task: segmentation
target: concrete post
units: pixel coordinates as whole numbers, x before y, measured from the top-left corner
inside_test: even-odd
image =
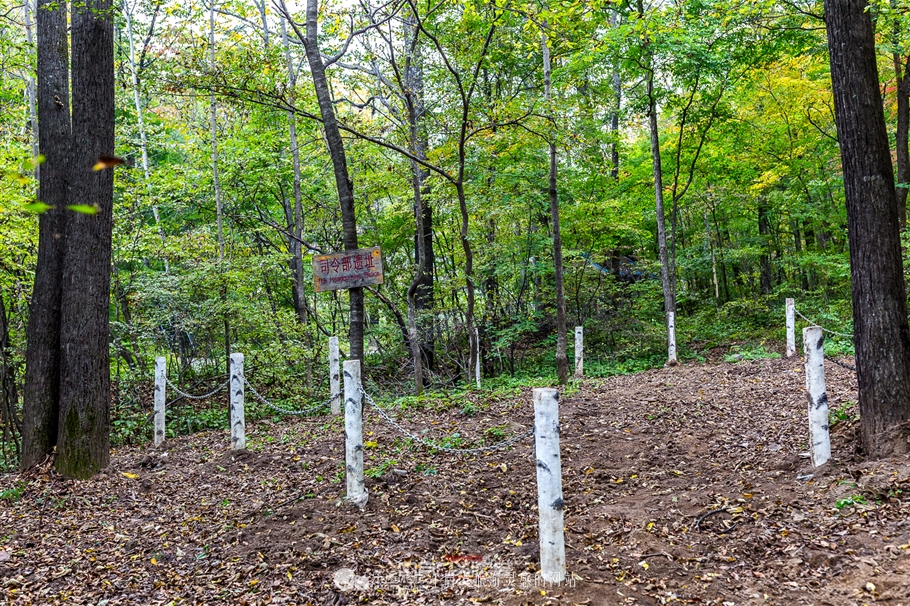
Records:
[[[537,472],[541,577],[547,582],[556,583],[564,581],[566,577],[566,560],[565,556],[563,502],[559,437],[558,390],[550,388],[533,389],[533,396],[535,415],[535,447]]]
[[[479,329],[474,326],[474,341],[476,350],[475,371],[475,375],[476,385],[479,390],[481,387],[481,352],[479,336]]]
[[[155,359],[155,377],[154,400],[154,444],[157,448],[165,441],[165,416],[166,394],[166,358],[162,356]]]
[[[337,396],[331,403],[331,413],[336,416],[341,414],[341,404],[342,400],[340,376],[340,361],[338,337],[334,336],[329,338],[329,359],[330,381],[330,396]]]
[[[805,356],[805,371],[808,396],[808,409],[810,440],[810,450],[813,466],[817,467],[828,461],[831,453],[828,420],[828,401],[826,391],[823,344],[824,340],[823,328],[816,326],[803,328],[803,336]]]
[[[795,303],[793,298],[786,298],[786,358],[792,357],[796,353],[795,336]]]
[[[362,510],[368,501],[368,493],[365,487],[364,478],[364,463],[362,437],[362,417],[363,395],[361,391],[361,369],[359,360],[349,360],[344,362],[344,401],[345,423],[345,461],[347,498]]]
[[[667,366],[674,366],[678,364],[677,357],[676,337],[675,322],[675,312],[667,312],[668,346],[668,359]]]
[[[575,375],[578,379],[583,377],[583,327],[578,325],[575,329],[575,349],[574,353],[575,357]]]
[[[245,390],[244,371],[244,355],[240,353],[233,353],[230,357],[230,415],[231,437],[231,449],[236,450],[245,449],[245,422],[244,399]]]

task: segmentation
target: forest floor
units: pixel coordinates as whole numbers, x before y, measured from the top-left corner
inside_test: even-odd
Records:
[[[872,604],[910,604],[910,461],[865,461],[855,453],[855,375],[826,362],[832,425],[832,462],[813,470],[808,457],[805,386],[800,358],[682,366],[581,383],[561,398],[561,438],[568,583],[548,588],[535,583],[538,560],[535,467],[529,438],[509,449],[476,456],[435,455],[406,443],[369,408],[364,420],[370,500],[362,513],[343,499],[343,433],[340,419],[306,418],[283,423],[250,423],[247,451],[228,451],[226,432],[199,434],[168,441],[160,450],[147,445],[117,449],[107,470],[90,481],[65,481],[45,468],[0,478],[0,569],[0,602],[12,604],[457,604]],[[511,395],[475,392],[470,398],[397,413],[403,425],[436,439],[456,430],[468,442],[495,425],[507,436],[532,427],[531,392],[518,389]]]

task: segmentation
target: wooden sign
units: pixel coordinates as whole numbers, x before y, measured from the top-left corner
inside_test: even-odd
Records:
[[[312,262],[313,268],[315,291],[320,292],[342,289],[348,289],[383,283],[383,278],[380,246],[324,255],[315,255]]]

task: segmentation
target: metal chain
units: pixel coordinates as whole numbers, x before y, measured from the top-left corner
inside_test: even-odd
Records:
[[[388,415],[385,410],[378,405],[369,394],[365,392],[361,385],[359,390],[366,400],[380,415],[389,424],[398,431],[407,437],[423,445],[432,451],[436,451],[459,454],[476,454],[491,451],[509,446],[523,440],[534,433],[534,426],[529,430],[511,437],[501,442],[488,446],[472,448],[456,448],[439,446],[421,438],[403,427]]]
[[[852,339],[854,335],[839,332],[828,329],[811,320],[794,308],[795,313],[804,320],[812,325],[821,327],[823,331],[834,335],[848,338]]]
[[[311,414],[326,407],[337,398],[341,398],[341,394],[334,394],[326,401],[304,409],[294,410],[282,408],[273,404],[256,391],[256,390],[244,376],[244,382],[256,399],[268,407],[282,414],[301,416]]]
[[[856,372],[856,367],[839,361],[825,354],[824,358],[829,361],[835,364],[851,371]]]
[[[169,386],[181,396],[189,399],[200,400],[210,397],[228,386],[229,380],[219,386],[209,393],[198,395],[194,395],[184,392],[171,382],[169,378],[165,377],[167,385]]]

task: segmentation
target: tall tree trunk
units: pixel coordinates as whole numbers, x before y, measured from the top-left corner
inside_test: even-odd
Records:
[[[305,289],[301,240],[303,229],[303,220],[301,182],[301,170],[298,140],[296,130],[296,113],[288,110],[287,114],[292,157],[294,203],[292,217],[293,224],[292,229],[293,237],[288,239],[292,260],[293,278],[294,282],[293,291],[295,305],[301,325],[305,326],[308,318]],[[297,80],[296,73],[290,50],[286,23],[282,18],[281,25],[281,32],[287,71],[289,94],[289,105],[293,107],[296,97],[295,93]]]
[[[675,329],[669,320],[669,313],[676,313],[676,301],[675,284],[672,274],[673,269],[669,254],[664,205],[662,172],[656,102],[653,89],[654,74],[653,69],[649,73],[647,83],[648,111],[656,207],[656,217],[659,255],[661,266],[661,279],[665,312],[667,320],[668,339],[675,340],[675,335],[669,334]],[[668,355],[668,364],[672,366],[678,364],[675,355]]]
[[[896,141],[896,155],[898,187],[896,191],[896,200],[901,230],[906,227],[907,215],[906,203],[910,184],[910,143],[907,138],[910,134],[910,78],[907,73],[910,68],[910,56],[908,56],[907,62],[901,74],[900,56],[895,53],[894,58],[895,74],[897,82],[896,90],[897,106],[897,123],[895,135]]]
[[[30,144],[33,158],[37,158],[39,154],[38,125],[36,102],[36,84],[35,77],[29,73],[26,83],[29,112]],[[25,0],[24,5],[24,22],[26,34],[26,42],[30,48],[34,46],[34,41],[32,15],[32,0]],[[40,168],[36,163],[35,172],[36,177],[40,178]]]
[[[612,163],[611,176],[614,179],[618,179],[619,173],[619,157],[618,140],[620,135],[619,130],[619,115],[621,104],[621,79],[618,60],[613,68],[612,81],[616,105],[611,118],[611,131],[613,138],[611,145],[611,159]],[[611,23],[613,27],[617,27],[619,23],[619,11],[617,10],[611,14]]]
[[[219,271],[223,273],[225,252],[223,229],[223,204],[218,165],[217,122],[217,106],[214,87],[213,85],[210,95],[210,120],[211,154],[213,184],[216,206],[217,239],[219,252]],[[223,311],[224,346],[225,350],[225,374],[230,374],[230,362],[231,350],[230,327],[227,309],[227,285],[222,283],[220,293]],[[209,33],[210,69],[214,78],[216,67],[215,26],[215,0],[211,0],[209,11]]]
[[[140,136],[140,147],[146,195],[152,198],[148,151],[147,136],[144,121],[144,112],[141,101],[139,86],[139,67],[136,61],[132,17],[130,7],[124,6],[122,11],[126,22],[129,51],[129,61],[134,105],[137,117],[137,125]],[[165,273],[169,273],[169,261],[166,249],[166,243],[157,203],[153,201],[152,206],[153,216],[162,246],[162,256],[164,263]]]
[[[557,329],[557,348],[556,353],[557,375],[560,384],[566,384],[568,380],[568,369],[566,327],[566,315],[563,272],[562,245],[560,226],[557,180],[557,154],[555,142],[551,140],[549,144],[549,170],[548,189],[553,237],[554,267],[554,275],[556,291]],[[549,105],[551,98],[551,69],[550,52],[546,32],[547,25],[544,21],[542,35],[542,47],[544,78],[544,88],[545,102]]]
[[[906,452],[907,423],[910,418],[910,330],[907,318],[906,292],[902,263],[898,213],[889,145],[879,86],[874,33],[866,2],[862,0],[824,0],[837,128],[843,167],[850,251],[855,346],[863,443],[868,454],[881,456],[899,448]]]
[[[760,286],[761,294],[766,295],[770,295],[773,287],[773,280],[771,262],[771,225],[769,217],[770,211],[766,197],[760,196],[758,200],[758,228],[762,251],[760,259]]]
[[[60,312],[61,308],[64,234],[67,218],[66,207],[72,132],[69,108],[69,57],[67,23],[68,4],[55,0],[38,0],[36,22],[38,59],[37,80],[38,93],[39,147],[45,158],[40,177],[38,196],[40,201],[53,207],[39,217],[38,260],[27,328],[26,370],[23,397],[23,450],[21,464],[23,468],[30,467],[52,451],[57,444],[60,394]]]
[[[92,171],[99,157],[112,156],[114,152],[114,86],[113,9],[111,0],[88,0],[72,11],[72,129],[73,139],[71,203],[93,206],[98,210],[93,216],[74,212],[66,220],[62,282],[60,349],[60,410],[56,468],[65,477],[88,478],[109,464],[110,400],[109,314],[112,237],[113,169]]]
[[[342,219],[345,250],[353,250],[358,248],[358,241],[353,189],[346,162],[346,154],[337,121],[323,61],[318,45],[318,0],[307,0],[306,17],[306,34],[303,41],[322,118],[327,145],[332,162]],[[364,296],[362,287],[349,289],[350,359],[364,360]]]
[[[418,312],[432,308],[433,286],[432,210],[423,198],[428,172],[413,158],[410,163],[414,201],[415,231],[415,259],[417,266],[414,278],[407,291],[408,317],[408,340],[414,365],[415,393],[420,396],[424,387],[424,362],[431,364],[428,354],[432,355],[432,330],[429,342],[421,340],[418,328]],[[419,30],[414,16],[410,15],[404,22],[404,41],[406,49],[404,77],[404,95],[407,112],[410,151],[417,159],[426,160],[427,141],[425,129],[421,127],[425,110],[423,91],[423,70],[422,59],[418,42]]]

